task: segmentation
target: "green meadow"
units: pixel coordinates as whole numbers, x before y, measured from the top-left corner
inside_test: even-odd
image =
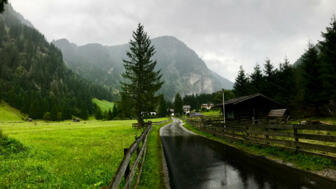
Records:
[[[135,136],[139,136],[142,131],[134,129],[130,126],[135,120],[105,121],[89,120],[91,121],[82,121],[77,123],[69,121],[59,122],[47,122],[41,121],[16,123],[18,122],[0,122],[0,128],[4,135],[21,143],[25,147],[21,151],[14,153],[0,155],[0,186],[7,188],[99,188],[103,186],[108,186],[117,168],[123,157],[123,149],[129,146],[134,142]],[[166,120],[165,118],[151,120],[156,121]]]
[[[92,101],[94,103],[103,111],[101,112],[105,112],[111,110],[112,112],[114,104],[115,103],[108,101],[104,100],[100,100],[96,98],[93,98]]]

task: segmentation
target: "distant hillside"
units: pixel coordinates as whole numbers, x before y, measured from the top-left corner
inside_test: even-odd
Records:
[[[96,98],[92,99],[93,102],[94,103],[103,111],[101,112],[106,112],[110,110],[112,111],[115,104],[112,102],[105,100],[100,100]]]
[[[54,45],[47,42],[43,35],[33,28],[29,21],[26,21],[21,15],[14,11],[9,4],[5,9],[4,13],[0,15],[0,58],[1,62],[0,67],[0,99],[4,100],[14,107],[34,118],[43,118],[49,111],[48,117],[53,120],[70,119],[73,115],[85,118],[93,111],[93,106],[91,99],[94,97],[105,99],[111,99],[111,93],[99,86],[95,85],[83,79],[65,66],[61,52]]]
[[[156,68],[161,69],[165,83],[160,92],[164,94],[168,99],[172,100],[177,92],[181,93],[181,95],[207,93],[211,93],[224,88],[231,89],[233,84],[230,80],[225,79],[208,69],[206,65],[193,50],[186,46],[185,44],[174,37],[165,36],[152,39],[152,42],[156,49],[156,53],[154,57],[158,63]],[[105,46],[98,44],[89,44],[81,46],[78,46],[65,39],[61,39],[53,42],[57,47],[61,49],[65,63],[75,72],[87,79],[114,89],[115,93],[117,93],[119,88],[120,74],[124,71],[122,60],[126,58],[126,51],[129,49],[128,44],[113,46]]]
[[[10,106],[6,103],[2,101],[2,103],[0,100],[0,122],[3,121],[21,121],[24,117],[24,115],[18,110]]]

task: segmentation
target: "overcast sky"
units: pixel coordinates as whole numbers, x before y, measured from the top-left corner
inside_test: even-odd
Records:
[[[164,35],[175,36],[194,50],[206,63],[210,69],[233,81],[241,64],[248,73],[252,71],[256,63],[263,64],[266,57],[270,58],[273,63],[277,65],[286,57],[293,63],[307,48],[308,41],[315,43],[321,39],[321,31],[325,31],[325,27],[329,25],[331,18],[336,12],[336,0],[330,0],[28,0],[9,0],[13,7],[34,25],[50,41],[61,38],[65,38],[79,45],[96,42],[107,45],[123,44],[129,41],[132,32],[139,22],[143,23],[146,30],[152,38]]]

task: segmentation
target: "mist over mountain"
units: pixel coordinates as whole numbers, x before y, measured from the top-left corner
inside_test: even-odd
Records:
[[[176,38],[171,36],[165,36],[152,39],[152,43],[157,51],[154,57],[157,62],[157,69],[160,69],[163,76],[164,84],[160,92],[164,94],[171,101],[178,91],[181,95],[207,93],[211,93],[223,88],[230,89],[234,86],[232,82],[220,76],[207,68],[206,64],[199,57],[196,53],[182,42]],[[118,93],[120,77],[124,69],[122,59],[126,59],[126,52],[129,48],[128,44],[112,46],[106,46],[98,44],[89,44],[81,46],[72,43],[65,39],[61,39],[53,42],[62,52],[64,61],[71,69],[85,78],[107,87],[112,87],[115,93]]]

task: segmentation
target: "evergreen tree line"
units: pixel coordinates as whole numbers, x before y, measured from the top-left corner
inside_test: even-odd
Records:
[[[290,109],[292,114],[307,116],[322,116],[335,115],[336,107],[336,34],[336,21],[334,17],[331,23],[322,34],[323,40],[316,45],[309,44],[307,50],[295,65],[291,65],[286,57],[278,68],[274,68],[269,59],[266,59],[263,69],[258,65],[255,66],[254,71],[250,75],[246,74],[242,67],[240,69],[234,85],[234,93],[237,97],[257,93],[261,93],[272,98],[280,103]]]
[[[94,113],[95,111],[94,115],[97,120],[108,120],[121,119],[118,116],[120,112],[120,110],[119,110],[117,105],[115,104],[112,109],[110,109],[107,111],[103,112],[100,108],[100,107],[95,104],[94,107]]]
[[[93,96],[102,99],[112,100],[111,92],[97,85],[95,85],[81,78],[66,67],[63,61],[61,52],[52,44],[48,43],[43,36],[35,29],[22,24],[11,11],[5,11],[0,17],[0,100],[4,100],[14,107],[20,110],[24,113],[35,119],[59,120],[70,119],[75,116],[85,119],[95,111],[92,101]]]

